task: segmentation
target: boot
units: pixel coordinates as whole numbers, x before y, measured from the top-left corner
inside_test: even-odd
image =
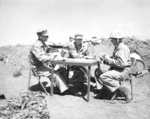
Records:
[[[131,96],[130,89],[127,87],[119,87],[119,89],[118,89],[125,97],[127,103],[129,103],[131,100]]]

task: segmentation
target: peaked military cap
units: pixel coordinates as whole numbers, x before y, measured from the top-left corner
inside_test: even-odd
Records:
[[[37,32],[38,35],[47,36],[48,36],[48,31],[45,29],[39,29]]]

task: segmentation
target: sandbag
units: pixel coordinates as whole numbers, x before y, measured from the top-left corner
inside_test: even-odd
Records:
[[[13,97],[9,99],[0,101],[0,118],[5,119],[24,119],[28,118],[33,119],[50,119],[50,114],[48,110],[47,105],[45,98],[45,94],[42,92],[21,92],[19,96]]]

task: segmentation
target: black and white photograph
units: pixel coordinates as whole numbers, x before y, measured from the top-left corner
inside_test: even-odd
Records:
[[[0,119],[150,119],[150,0],[0,0]]]

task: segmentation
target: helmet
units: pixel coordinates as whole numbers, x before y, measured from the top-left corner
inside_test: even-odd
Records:
[[[115,38],[120,39],[124,38],[124,36],[123,31],[119,29],[115,29],[115,31],[114,29],[110,35],[110,38]]]

